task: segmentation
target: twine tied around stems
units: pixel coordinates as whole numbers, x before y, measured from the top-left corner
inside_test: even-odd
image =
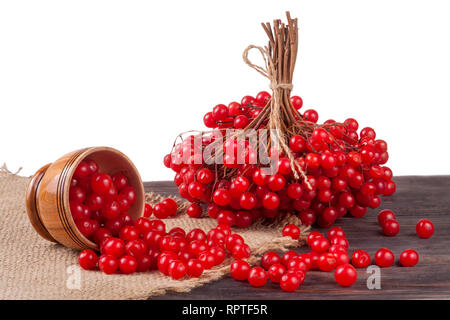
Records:
[[[246,64],[270,80],[270,88],[275,92],[276,89],[285,89],[292,90],[294,84],[290,83],[278,83],[276,77],[276,73],[274,69],[274,64],[270,56],[269,49],[266,47],[264,48],[260,46],[253,45],[249,45],[243,52],[243,59]],[[265,68],[252,63],[248,56],[251,49],[256,49],[260,52],[263,59],[265,63]]]
[[[294,176],[296,179],[300,179],[299,172],[308,187],[312,189],[305,172],[297,162],[286,141],[287,139],[284,126],[282,124],[281,115],[282,94],[281,89],[292,91],[293,85],[292,83],[278,83],[277,78],[277,72],[268,47],[263,47],[254,45],[250,45],[243,51],[243,59],[246,64],[262,75],[270,80],[270,88],[272,89],[273,93],[272,97],[268,104],[270,104],[270,112],[269,116],[268,127],[276,129],[279,137],[280,146],[290,161]],[[251,62],[248,56],[251,49],[255,49],[259,51],[264,61],[264,67],[255,64]]]

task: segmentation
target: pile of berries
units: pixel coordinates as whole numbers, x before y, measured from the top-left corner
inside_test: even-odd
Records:
[[[86,159],[80,163],[76,169],[72,178],[69,193],[70,210],[73,218],[78,228],[83,235],[98,244],[105,236],[117,236],[122,227],[134,223],[128,211],[136,200],[136,190],[128,184],[128,179],[123,173],[117,173],[111,176],[108,174],[99,172],[98,164],[92,160]]]
[[[359,249],[354,251],[352,255],[348,254],[349,243],[342,228],[338,227],[331,227],[328,232],[326,237],[319,232],[311,232],[307,237],[306,242],[312,251],[300,254],[294,251],[289,251],[280,256],[277,252],[268,251],[261,257],[261,266],[251,267],[247,261],[240,259],[233,262],[230,268],[231,276],[235,279],[241,281],[248,281],[252,286],[259,287],[264,286],[268,280],[280,285],[281,289],[289,292],[297,290],[304,281],[308,271],[313,270],[325,272],[330,272],[334,270],[334,276],[337,283],[345,288],[352,285],[357,281],[357,273],[356,268],[367,268],[371,263],[371,257],[367,251]],[[381,248],[374,254],[374,262],[377,266],[385,268],[392,266],[395,260],[393,252],[386,248]],[[411,267],[417,264],[419,260],[419,254],[414,249],[406,249],[400,255],[399,264],[404,267]],[[417,233],[419,237],[428,238],[433,234],[434,228],[430,220],[422,219],[417,223]],[[300,230],[296,225],[288,224],[282,231],[282,236],[288,236],[295,240],[300,238]],[[394,213],[390,210],[382,210],[378,217],[379,221],[396,221]]]
[[[100,258],[94,251],[89,249],[82,251],[79,255],[79,265],[86,270],[93,270],[98,268],[106,274],[113,274],[119,271],[124,274],[154,270],[158,270],[162,273],[174,279],[180,279],[186,277],[200,277],[204,270],[210,269],[214,266],[222,264],[228,255],[236,259],[248,259],[251,254],[250,248],[239,234],[233,234],[229,226],[219,225],[206,233],[202,230],[197,228],[191,230],[187,233],[182,228],[176,227],[166,232],[166,225],[162,220],[143,217],[137,220],[135,224],[127,225],[120,229],[119,236],[105,235],[100,240]]]
[[[201,203],[207,204],[207,214],[221,223],[225,223],[231,226],[246,227],[262,217],[273,218],[286,211],[296,212],[304,225],[317,224],[322,227],[329,227],[339,218],[347,214],[356,217],[364,216],[368,208],[377,208],[380,204],[380,196],[394,194],[397,185],[392,180],[392,170],[383,165],[388,161],[387,143],[383,140],[377,139],[375,130],[368,127],[364,128],[358,133],[359,123],[354,119],[350,118],[341,123],[331,120],[325,121],[322,125],[318,125],[318,112],[312,109],[306,110],[297,121],[303,129],[301,134],[290,136],[287,142],[297,164],[306,174],[306,178],[296,178],[289,158],[279,150],[269,149],[269,156],[278,155],[277,172],[268,176],[258,163],[258,150],[248,141],[239,141],[230,138],[222,142],[224,151],[223,164],[207,164],[202,151],[216,141],[214,132],[222,132],[227,128],[242,129],[258,116],[271,98],[270,94],[262,91],[256,97],[246,96],[239,102],[232,102],[227,106],[219,104],[204,116],[204,122],[207,127],[213,129],[211,135],[191,136],[175,145],[171,153],[165,156],[164,161],[165,166],[175,171],[174,183],[178,186],[179,194],[193,204],[188,209],[188,214],[193,217],[202,216]],[[297,96],[291,96],[292,107],[298,110],[302,107],[302,99]],[[264,120],[257,129],[263,129],[268,121]],[[200,139],[201,143],[194,143]]]

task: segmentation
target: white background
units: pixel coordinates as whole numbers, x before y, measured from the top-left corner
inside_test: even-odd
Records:
[[[16,1],[0,1],[0,163],[6,162],[11,170],[23,167],[23,174],[30,175],[43,164],[54,160],[66,152],[86,146],[109,145],[126,153],[136,164],[145,180],[172,179],[173,173],[162,166],[162,158],[170,149],[174,138],[182,131],[204,128],[201,117],[216,104],[239,100],[245,95],[268,89],[268,81],[244,64],[241,57],[243,49],[250,44],[265,45],[266,39],[260,23],[283,17],[286,8],[300,20],[300,51],[294,79],[294,93],[304,97],[305,109],[314,108],[319,111],[320,123],[329,118],[341,121],[348,117],[356,117],[361,127],[372,126],[389,145],[390,159],[388,163],[396,175],[450,174],[449,158],[450,58],[450,7],[448,1],[242,1]]]

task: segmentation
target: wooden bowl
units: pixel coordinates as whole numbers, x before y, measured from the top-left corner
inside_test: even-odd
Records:
[[[143,215],[144,209],[144,190],[142,181],[137,170],[131,161],[122,153],[112,148],[106,147],[92,147],[74,151],[63,156],[54,162],[44,166],[35,173],[29,182],[26,194],[26,206],[29,219],[35,230],[45,239],[77,250],[90,249],[98,250],[98,246],[80,233],[74,221],[70,210],[69,199],[69,189],[73,174],[79,163],[85,159],[92,159],[98,164],[100,172],[106,173],[111,175],[120,172],[126,175],[130,185],[136,189],[136,200],[127,213],[135,220]]]

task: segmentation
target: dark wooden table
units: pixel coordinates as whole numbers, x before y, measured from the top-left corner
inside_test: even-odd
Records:
[[[333,277],[333,273],[325,273],[317,271],[310,271],[298,292],[285,294],[278,286],[269,282],[262,288],[253,288],[248,283],[235,281],[229,275],[222,279],[193,290],[188,294],[171,293],[151,299],[314,299],[450,299],[450,176],[402,176],[394,179],[397,184],[397,193],[393,196],[384,198],[379,209],[369,211],[365,217],[360,219],[346,218],[340,219],[336,224],[344,229],[350,244],[350,253],[357,249],[367,250],[372,257],[378,248],[387,247],[393,251],[397,260],[404,249],[413,248],[418,251],[420,258],[419,264],[411,268],[406,268],[395,265],[389,268],[381,269],[381,290],[369,290],[366,283],[369,275],[365,269],[358,269],[358,281],[351,288],[344,288],[337,285]],[[387,237],[382,234],[376,219],[377,213],[382,209],[392,209],[396,213],[400,226],[400,233],[394,237]],[[415,224],[422,218],[428,218],[435,224],[435,234],[429,239],[420,239],[415,232]],[[146,190],[158,192],[165,195],[178,193],[172,182],[150,182],[145,184]],[[308,249],[304,247],[296,251],[304,252]],[[324,233],[328,229],[318,229]]]

